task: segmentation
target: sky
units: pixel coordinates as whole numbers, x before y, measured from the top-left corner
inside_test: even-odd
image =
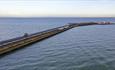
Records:
[[[115,0],[0,0],[0,17],[115,17]]]

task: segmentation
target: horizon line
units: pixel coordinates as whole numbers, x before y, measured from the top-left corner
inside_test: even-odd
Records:
[[[69,18],[73,17],[74,19],[74,17],[78,18],[76,17],[87,18],[91,18],[89,17],[94,18],[115,18],[115,16],[0,16],[0,18],[59,18],[57,17],[62,18],[64,17],[65,19],[66,17]]]

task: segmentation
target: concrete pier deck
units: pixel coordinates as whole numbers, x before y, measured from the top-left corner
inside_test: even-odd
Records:
[[[86,23],[70,23],[66,25],[59,27],[51,29],[45,31],[39,32],[32,34],[27,35],[29,34],[27,34],[23,36],[11,39],[3,41],[0,42],[0,55],[11,51],[25,46],[31,44],[42,40],[55,35],[70,29],[75,27],[82,26],[92,25],[105,24],[111,24],[109,23],[99,23],[93,22],[90,22]]]

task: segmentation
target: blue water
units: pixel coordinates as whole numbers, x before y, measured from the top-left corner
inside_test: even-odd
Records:
[[[22,49],[16,51],[9,54],[5,56],[0,56],[0,70],[115,70],[115,25],[94,25],[96,26],[91,26],[77,27],[62,33],[54,36],[45,40],[34,44]],[[115,22],[115,18],[0,18],[0,39],[1,41],[4,40],[20,36],[24,35],[24,33],[33,33],[45,30],[56,27],[61,26],[68,23],[80,22],[99,21],[108,21]]]

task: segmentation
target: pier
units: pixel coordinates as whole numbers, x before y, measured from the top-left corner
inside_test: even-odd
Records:
[[[26,33],[22,36],[15,38],[3,41],[0,42],[0,55],[5,54],[3,53],[7,53],[13,50],[20,48],[22,48],[28,45],[32,44],[36,42],[38,42],[44,39],[46,39],[50,37],[63,32],[73,28],[76,27],[82,26],[95,25],[104,25],[113,24],[109,22],[86,22],[84,23],[70,23],[66,25],[59,27],[47,30],[40,32],[39,32],[32,34],[28,34]]]

